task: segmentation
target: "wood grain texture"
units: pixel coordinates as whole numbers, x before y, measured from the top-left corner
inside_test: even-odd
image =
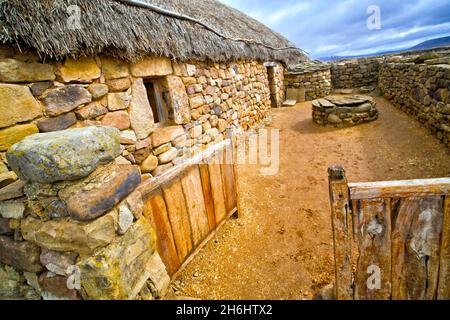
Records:
[[[345,176],[345,172],[342,167],[331,167],[328,169],[329,177],[329,188],[331,211],[331,215],[333,234],[335,269],[335,297],[339,300],[349,300],[353,299],[352,275],[351,257],[352,225],[350,210],[350,201],[347,180]]]
[[[396,300],[427,299],[436,299],[437,292],[440,252],[440,238],[442,229],[443,217],[443,197],[435,196],[429,197],[414,197],[403,199],[393,208],[392,239],[392,299]]]
[[[445,198],[444,209],[444,219],[442,231],[441,247],[440,258],[440,269],[437,299],[442,300],[450,300],[450,197],[448,194]]]
[[[400,197],[413,197],[439,195],[445,195],[450,193],[450,178],[440,178],[438,179],[403,180],[397,181],[371,182],[363,183],[350,183],[349,186],[351,199],[389,198]]]
[[[174,274],[181,264],[178,255],[172,231],[172,228],[169,219],[163,195],[161,189],[157,189],[148,196],[144,198],[144,215],[151,224],[157,235],[157,250],[170,275]]]
[[[209,234],[209,227],[208,220],[202,188],[202,184],[199,170],[197,166],[188,169],[181,179],[185,200],[186,198],[186,205],[188,210],[194,247],[196,246]]]
[[[199,167],[202,185],[202,189],[205,202],[206,213],[207,213],[209,227],[210,231],[215,230],[216,226],[215,210],[210,181],[208,165],[206,164],[200,164]]]
[[[235,185],[235,180],[232,159],[228,159],[227,156],[230,157],[229,151],[226,149],[227,152],[224,152],[224,160],[221,166],[222,178],[223,183],[225,200],[226,204],[227,215],[233,211],[237,207],[237,203]]]
[[[170,183],[162,186],[165,202],[167,207],[169,218],[172,228],[173,234],[177,249],[179,259],[182,263],[193,248],[190,223],[189,217],[180,179],[176,178]]]
[[[222,221],[227,217],[227,213],[224,194],[224,189],[222,180],[221,165],[214,163],[208,164],[211,187],[213,200],[214,204],[215,212],[215,217],[216,223],[220,223]]]
[[[389,198],[387,199],[353,200],[353,215],[355,240],[359,249],[359,253],[354,282],[355,299],[360,300],[389,300],[391,297],[391,202]]]

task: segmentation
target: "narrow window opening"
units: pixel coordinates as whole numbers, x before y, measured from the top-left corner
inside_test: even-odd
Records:
[[[166,99],[162,98],[164,97],[163,87],[161,83],[160,79],[149,79],[151,80],[146,80],[145,85],[147,92],[148,99],[153,113],[155,124],[167,125],[169,118],[167,104]]]

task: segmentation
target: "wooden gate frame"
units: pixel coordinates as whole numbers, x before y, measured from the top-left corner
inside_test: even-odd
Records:
[[[332,166],[328,168],[332,226],[333,230],[335,272],[335,298],[339,300],[366,299],[393,299],[397,300],[412,299],[450,299],[450,178],[358,183],[348,183],[342,166]],[[417,222],[421,214],[427,209],[433,212],[442,212],[442,217],[433,218],[429,224],[434,229],[429,229],[427,234],[432,236],[423,240],[432,252],[427,263],[427,290],[414,289],[417,279],[405,279],[405,269],[409,272],[414,269],[414,261],[404,258],[408,253],[407,243],[411,245],[408,237],[415,236],[424,229],[415,230],[413,224]],[[383,286],[377,290],[371,290],[367,288],[368,273],[364,267],[375,262],[382,267],[381,280]],[[378,232],[368,234],[368,226],[372,220],[376,221]],[[358,258],[356,270],[351,266]],[[359,251],[359,255],[354,255],[355,248]]]
[[[188,159],[184,162],[170,169],[159,176],[151,178],[143,182],[137,189],[144,201],[144,214],[153,226],[158,236],[158,250],[172,279],[176,277],[202,248],[216,235],[217,231],[230,217],[239,215],[239,201],[238,196],[237,169],[235,163],[235,149],[234,138],[229,131],[229,138],[212,146]],[[211,161],[217,157],[221,158],[223,162],[219,163]],[[216,199],[221,200],[216,203]]]

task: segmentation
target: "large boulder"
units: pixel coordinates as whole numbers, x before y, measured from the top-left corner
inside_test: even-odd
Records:
[[[116,128],[108,127],[94,127],[74,129],[56,132],[37,134],[28,137],[11,147],[6,156],[9,164],[21,179],[33,182],[46,183],[53,183],[59,181],[80,179],[87,176],[91,173],[100,165],[108,163],[116,158],[120,153],[120,136],[119,132]]]
[[[155,251],[156,241],[156,236],[150,225],[144,217],[132,225],[125,235],[117,238],[108,246],[102,249],[93,256],[83,260],[78,263],[81,273],[81,284],[88,298],[98,300],[102,299],[117,300],[132,299],[136,297],[148,279],[152,274],[153,261],[152,256]]]
[[[42,108],[38,101],[33,96],[29,88],[25,86],[8,84],[0,84],[0,128],[10,126],[17,123],[31,120],[42,115]]]

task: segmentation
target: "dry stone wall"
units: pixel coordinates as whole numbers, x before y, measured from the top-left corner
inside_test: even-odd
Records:
[[[331,92],[331,74],[329,66],[319,67],[320,68],[315,67],[300,71],[290,71],[285,73],[284,85],[287,91],[287,99],[293,99],[299,102],[304,101],[309,101],[329,95]],[[304,100],[299,95],[299,91],[304,92]]]
[[[449,94],[450,86],[450,58],[448,58],[416,64],[410,60],[384,64],[380,67],[380,87],[385,97],[393,102],[393,104],[413,117],[428,128],[446,145],[450,148],[450,98]]]
[[[368,86],[377,85],[378,81],[379,69],[380,64],[384,61],[384,57],[377,57],[373,58],[363,58],[347,60],[331,63],[331,74],[332,84],[334,89],[359,88]]]
[[[138,167],[130,164],[118,164],[115,160],[121,155],[120,132],[117,128],[102,126],[92,126],[84,128],[70,129],[58,132],[30,135],[9,149],[5,156],[19,179],[0,190],[0,297],[12,298],[23,297],[30,299],[158,299],[166,292],[170,279],[165,267],[156,249],[156,235],[149,222],[143,215],[143,198],[136,189],[141,182],[141,175]]]
[[[88,57],[77,60],[70,59],[56,63],[40,63],[36,56],[5,47],[0,49],[0,145],[1,169],[7,166],[4,154],[13,144],[34,133],[57,131],[72,128],[100,125],[115,127],[121,131],[121,157],[117,158],[120,163],[136,164],[141,166],[142,173],[158,175],[193,153],[199,152],[210,144],[223,140],[227,128],[247,129],[257,124],[267,116],[271,106],[269,81],[267,69],[262,63],[254,61],[224,64],[199,62],[185,63],[172,62],[168,59],[149,57],[136,63],[130,63],[109,57]],[[146,85],[147,80],[157,81],[162,91],[162,102],[167,110],[168,122],[163,125],[156,123],[149,100]],[[276,65],[274,75],[278,101],[282,101],[283,65]]]
[[[245,130],[260,123],[268,114],[271,107],[268,71],[262,62],[243,61],[226,64],[200,62],[182,63],[163,58],[148,57],[135,64],[104,56],[43,63],[32,53],[21,53],[9,47],[0,47],[0,297],[25,297],[31,299],[140,299],[155,298],[161,295],[168,281],[164,266],[154,249],[154,233],[142,215],[142,199],[134,190],[141,181],[159,175],[193,155],[225,138],[227,129]],[[150,80],[161,88],[161,104],[165,106],[168,117],[167,123],[158,123],[151,104],[147,84]],[[283,65],[276,65],[273,79],[279,87],[282,83]],[[76,270],[81,270],[80,284],[67,285]]]

